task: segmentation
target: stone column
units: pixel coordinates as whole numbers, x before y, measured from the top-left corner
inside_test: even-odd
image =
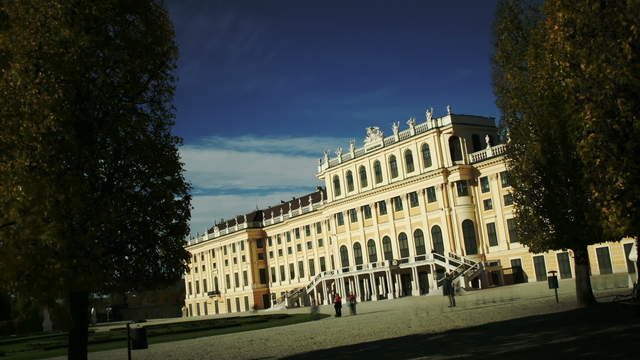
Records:
[[[403,294],[403,288],[401,280],[401,274],[399,273],[397,273],[395,277],[396,277],[396,281],[397,287],[396,289],[397,293],[397,297],[401,297]]]
[[[411,268],[412,270],[413,283],[412,290],[412,296],[420,296],[419,281],[417,266],[415,266]]]
[[[393,299],[394,297],[394,288],[392,280],[391,271],[387,269],[386,274],[387,281],[386,286],[386,290],[387,298],[389,299]]]
[[[326,280],[322,280],[321,282],[323,297],[323,303],[327,305],[330,305],[330,302],[329,302],[326,284]]]
[[[361,302],[363,298],[360,288],[360,282],[359,277],[360,276],[356,275],[354,277],[354,283],[355,291],[354,293],[358,302]]]
[[[371,274],[370,274],[368,279],[367,280],[369,283],[371,294],[371,300],[373,301],[377,301],[378,291],[376,284],[376,278],[374,273],[373,273]],[[371,280],[373,280],[373,283],[371,283]]]

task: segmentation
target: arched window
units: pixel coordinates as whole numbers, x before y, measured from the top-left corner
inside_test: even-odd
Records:
[[[349,267],[349,263],[348,250],[346,246],[344,245],[343,244],[340,248],[340,252],[342,268],[344,268]]]
[[[413,172],[415,168],[414,165],[412,153],[410,150],[406,150],[404,154],[407,172]]]
[[[427,168],[432,166],[432,162],[429,145],[425,143],[424,145],[423,143],[421,150],[422,150],[423,164],[424,167]]]
[[[393,154],[389,159],[389,165],[391,173],[391,177],[395,179],[398,175],[398,171],[396,158]]]
[[[442,232],[439,226],[435,225],[436,226],[433,226],[431,230],[431,234],[433,245],[433,250],[437,253],[443,255],[444,253],[444,245],[442,236]]]
[[[477,249],[476,238],[473,221],[467,219],[462,222],[462,229],[465,247],[466,255],[470,255],[477,254]]]
[[[408,240],[406,234],[403,232],[399,234],[398,239],[400,254],[400,258],[405,258],[409,257],[409,251]]]
[[[347,188],[347,192],[350,192],[354,190],[354,185],[353,176],[351,171],[347,171],[346,176]]]
[[[452,161],[462,161],[462,152],[460,140],[457,136],[451,136],[449,139],[449,145],[451,157]]]
[[[414,238],[416,253],[416,255],[424,255],[426,252],[424,240],[424,236],[422,230],[418,229],[416,229],[413,234]]]
[[[377,262],[377,255],[375,242],[373,239],[369,239],[367,243],[367,248],[368,252],[369,260],[370,263],[374,263]]]
[[[334,195],[336,196],[340,196],[341,194],[340,181],[338,175],[334,175],[333,179]]]
[[[366,169],[364,166],[360,166],[359,168],[360,186],[363,187],[367,187],[368,185]]]
[[[356,242],[353,246],[354,255],[355,265],[361,265],[363,262],[362,251],[360,243]]]
[[[388,236],[384,236],[386,237],[383,237],[382,245],[383,243],[384,260],[392,260],[393,258],[393,252],[390,238]]]
[[[482,144],[480,138],[481,137],[477,134],[472,134],[472,144],[473,152],[476,152],[482,150]]]
[[[373,165],[374,171],[375,181],[377,185],[383,181],[382,172],[380,161],[376,160]]]

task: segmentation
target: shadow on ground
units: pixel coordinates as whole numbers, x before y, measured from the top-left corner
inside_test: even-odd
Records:
[[[606,303],[587,309],[580,309],[558,313],[521,318],[462,329],[433,334],[414,335],[346,346],[294,355],[285,359],[377,359],[382,358],[405,359],[419,358],[430,359],[447,359],[460,358],[481,359],[487,358],[498,359],[535,359],[539,360],[552,359],[637,359],[640,341],[640,306],[621,303]]]

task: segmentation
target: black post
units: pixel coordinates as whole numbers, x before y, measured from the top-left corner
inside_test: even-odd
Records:
[[[128,323],[126,324],[127,330],[127,346],[128,356],[128,360],[131,360],[131,348],[130,331],[130,323]]]
[[[556,303],[559,303],[558,294],[558,290],[557,288],[553,289],[555,290],[555,293]]]

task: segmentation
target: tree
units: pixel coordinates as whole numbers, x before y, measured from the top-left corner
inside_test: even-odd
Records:
[[[34,298],[43,303],[62,297],[69,299],[72,325],[69,335],[69,359],[87,358],[88,293],[119,292],[168,284],[180,278],[186,268],[189,253],[183,248],[190,215],[190,186],[186,181],[177,148],[182,140],[170,134],[174,118],[173,99],[177,53],[172,25],[159,0],[76,0],[0,0],[0,224],[16,223],[0,230],[0,285],[12,293]]]
[[[567,249],[573,250],[576,267],[576,292],[578,305],[585,306],[596,303],[591,287],[587,246],[606,240],[599,214],[592,198],[588,179],[591,170],[582,162],[577,150],[580,139],[580,117],[568,99],[565,86],[556,79],[561,75],[554,61],[553,50],[549,45],[549,38],[554,36],[553,28],[549,28],[543,7],[524,1],[506,0],[499,3],[494,26],[495,50],[493,57],[494,90],[504,123],[509,133],[506,153],[513,192],[516,216],[516,230],[522,243],[528,246],[532,252]]]
[[[548,1],[546,8],[548,27],[554,31],[548,41],[569,102],[578,115],[581,123],[579,128],[578,153],[583,162],[589,169],[589,179],[591,194],[601,216],[601,221],[607,232],[618,239],[628,235],[640,239],[640,159],[637,155],[640,151],[640,68],[640,1],[589,1],[585,0],[561,1]]]

